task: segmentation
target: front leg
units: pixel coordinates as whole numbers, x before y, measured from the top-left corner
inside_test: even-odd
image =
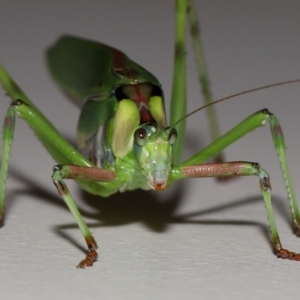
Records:
[[[52,178],[54,183],[54,184],[70,210],[76,221],[84,237],[88,247],[88,253],[85,259],[80,262],[77,267],[82,268],[92,266],[97,259],[98,255],[96,251],[98,247],[97,244],[90,231],[83,219],[76,205],[74,200],[65,183],[63,179],[82,179],[97,182],[107,182],[111,181],[115,179],[115,172],[112,171],[94,167],[86,167],[74,165],[58,165],[54,167]]]
[[[297,236],[300,236],[300,216],[295,194],[287,161],[286,152],[286,147],[283,134],[282,129],[275,115],[270,113],[266,108],[251,115],[228,132],[184,162],[180,164],[180,167],[184,167],[203,163],[217,154],[228,146],[249,133],[267,123],[269,123],[274,145],[278,156],[286,186],[292,215],[292,225]],[[172,176],[171,180],[181,179],[180,170],[177,175],[175,171]]]
[[[260,189],[264,200],[268,218],[270,226],[272,245],[275,253],[280,258],[300,261],[300,254],[288,250],[283,248],[282,247],[276,225],[274,215],[272,208],[271,193],[270,194],[271,188],[270,179],[268,173],[263,169],[259,167],[261,166],[257,163],[240,161],[234,162],[214,163],[186,166],[181,168],[182,174],[183,172],[185,178],[217,177],[244,176],[258,176],[259,178]]]

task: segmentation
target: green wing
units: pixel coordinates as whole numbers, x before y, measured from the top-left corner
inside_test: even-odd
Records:
[[[78,102],[82,104],[88,98],[95,96],[100,100],[107,99],[116,88],[122,85],[144,83],[146,82],[159,85],[159,83],[155,76],[131,60],[123,53],[118,50],[100,43],[84,39],[71,36],[63,36],[51,47],[47,50],[47,61],[50,72],[57,83],[64,91]]]

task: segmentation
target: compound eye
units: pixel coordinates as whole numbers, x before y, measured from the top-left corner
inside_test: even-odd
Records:
[[[146,144],[147,138],[147,132],[144,128],[140,128],[136,130],[134,134],[134,143],[138,145],[139,146],[144,146]]]
[[[175,128],[172,128],[169,134],[168,140],[171,145],[174,144],[177,138],[177,132]]]

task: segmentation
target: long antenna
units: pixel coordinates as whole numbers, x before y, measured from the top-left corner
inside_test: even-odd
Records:
[[[208,104],[198,108],[195,110],[189,113],[185,116],[177,121],[173,124],[170,126],[174,126],[179,123],[183,120],[189,117],[197,112],[210,106],[235,97],[252,92],[278,86],[290,84],[295,83],[299,83],[300,81],[300,79],[294,79],[296,80],[291,80],[277,83],[263,86],[256,88],[251,89],[228,96],[212,102]]]

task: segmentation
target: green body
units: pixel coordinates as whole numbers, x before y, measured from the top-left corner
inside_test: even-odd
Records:
[[[78,125],[77,146],[83,155],[96,166],[114,171],[118,174],[118,180],[101,186],[96,189],[85,186],[89,185],[95,186],[96,183],[79,183],[82,187],[102,196],[107,196],[118,191],[125,191],[140,188],[149,190],[152,186],[147,178],[147,166],[141,168],[139,163],[146,165],[141,161],[143,152],[138,145],[134,144],[133,136],[135,131],[145,125],[158,127],[156,133],[162,132],[156,138],[162,138],[166,142],[160,144],[161,151],[156,148],[155,155],[160,156],[164,155],[163,159],[168,164],[167,173],[169,173],[172,160],[171,148],[164,154],[164,147],[168,147],[168,128],[166,132],[166,122],[163,95],[159,82],[153,75],[131,60],[123,53],[113,48],[100,43],[69,36],[64,36],[52,47],[47,51],[47,62],[52,75],[62,89],[66,93],[82,105],[81,113]],[[151,174],[156,174],[156,170],[152,168]],[[152,135],[149,129],[147,135]],[[154,156],[153,160],[158,161]],[[80,78],[85,78],[81,82]]]
[[[184,162],[180,162],[184,136],[186,107],[185,56],[185,37],[187,16],[192,30],[193,40],[202,91],[207,104],[212,100],[198,29],[195,10],[192,0],[176,0],[176,11],[175,59],[170,124],[171,128],[167,126],[162,88],[156,77],[134,62],[118,50],[100,43],[70,36],[61,37],[47,52],[47,61],[51,74],[62,90],[82,106],[77,133],[77,147],[71,146],[21,90],[0,64],[0,82],[12,101],[5,118],[3,129],[3,149],[0,179],[0,223],[4,217],[4,203],[10,151],[13,139],[16,115],[22,118],[32,129],[43,145],[58,164],[53,170],[52,179],[58,191],[70,209],[87,243],[88,253],[85,259],[79,263],[79,267],[91,266],[97,258],[97,244],[82,218],[73,198],[65,183],[65,179],[74,179],[84,189],[93,194],[106,197],[118,191],[122,192],[139,188],[163,191],[175,181],[185,178],[247,176],[257,176],[265,203],[270,226],[273,249],[278,257],[294,260],[300,260],[300,255],[282,248],[273,215],[270,191],[271,187],[268,173],[256,163],[243,161],[231,162],[224,162],[221,154],[222,150],[255,129],[269,123],[273,139],[287,187],[292,215],[292,223],[296,233],[300,236],[300,222],[298,209],[287,163],[283,134],[277,118],[265,109],[251,115],[224,135],[220,136],[213,107],[209,111],[213,142]],[[216,163],[206,163],[210,158],[215,158]]]

